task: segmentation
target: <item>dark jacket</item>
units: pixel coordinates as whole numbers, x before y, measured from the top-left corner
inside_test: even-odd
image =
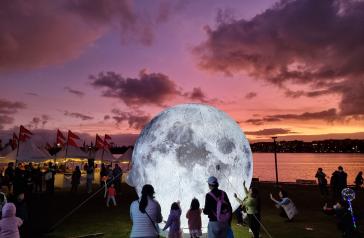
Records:
[[[348,173],[344,172],[335,171],[332,175],[331,182],[333,183],[332,185],[334,188],[335,189],[341,190],[346,187],[347,187],[347,174]]]
[[[75,170],[72,175],[72,179],[71,183],[74,185],[76,185],[80,184],[81,174],[82,173],[78,170]]]
[[[217,209],[217,202],[212,196],[207,193],[205,198],[205,202],[204,211],[203,209],[204,214],[208,215],[209,219],[209,221],[217,221],[216,214],[215,216]],[[210,191],[218,198],[220,198],[221,194],[224,193],[224,201],[228,204],[223,204],[223,206],[227,206],[231,213],[232,209],[232,208],[228,197],[226,193],[223,191],[216,188]]]

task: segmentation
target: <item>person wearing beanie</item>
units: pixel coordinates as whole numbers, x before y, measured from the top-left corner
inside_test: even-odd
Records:
[[[0,221],[0,237],[3,238],[20,238],[19,229],[19,228],[23,223],[23,222],[20,218],[16,217],[16,208],[14,204],[12,203],[6,203],[2,209],[2,218]]]

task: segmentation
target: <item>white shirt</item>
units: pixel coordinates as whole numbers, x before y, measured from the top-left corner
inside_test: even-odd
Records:
[[[133,225],[130,237],[136,238],[137,237],[154,237],[158,235],[156,229],[160,230],[157,223],[162,222],[161,208],[159,204],[156,200],[148,198],[148,204],[146,208],[146,211],[150,217],[154,221],[154,225],[145,213],[141,213],[139,209],[139,204],[138,200],[133,201],[130,207],[130,214]]]

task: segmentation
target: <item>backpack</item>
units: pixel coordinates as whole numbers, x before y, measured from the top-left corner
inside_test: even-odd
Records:
[[[216,214],[214,211],[213,213],[216,217],[218,222],[228,223],[231,217],[231,212],[229,208],[225,205],[228,205],[226,201],[225,203],[224,196],[224,192],[222,191],[221,190],[222,194],[218,199],[212,192],[209,193],[211,197],[212,197],[216,200],[217,204],[216,209]],[[226,206],[223,206],[224,205]]]

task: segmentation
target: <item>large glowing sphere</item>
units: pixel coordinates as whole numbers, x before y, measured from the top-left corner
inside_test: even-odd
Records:
[[[237,123],[225,113],[211,106],[199,104],[184,104],[169,108],[159,114],[145,126],[136,142],[132,157],[132,166],[128,176],[128,183],[135,188],[139,195],[144,184],[150,184],[154,186],[156,192],[155,197],[161,203],[163,219],[167,220],[170,209],[172,203],[178,200],[181,202],[182,211],[181,222],[184,232],[188,233],[188,227],[185,215],[190,206],[192,198],[196,197],[200,202],[200,208],[204,206],[205,194],[209,191],[207,181],[209,176],[216,176],[220,184],[219,188],[226,191],[234,209],[238,207],[238,203],[232,194],[237,193],[241,198],[245,197],[243,186],[243,181],[249,188],[252,177],[252,155],[248,140]],[[207,216],[202,215],[203,227],[206,228],[208,221]]]

